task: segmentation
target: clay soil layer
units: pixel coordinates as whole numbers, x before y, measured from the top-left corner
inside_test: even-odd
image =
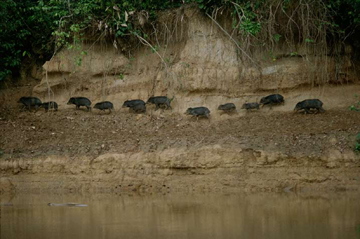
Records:
[[[347,190],[356,191],[360,190],[360,156],[354,152],[356,135],[360,130],[359,113],[346,110],[329,110],[321,114],[298,114],[291,112],[278,112],[267,109],[243,114],[223,115],[221,120],[194,119],[171,111],[154,111],[150,108],[145,116],[129,113],[125,108],[109,114],[95,110],[91,112],[69,108],[47,113],[41,110],[35,113],[8,107],[0,110],[0,149],[1,191],[51,190],[86,191],[96,190],[115,191],[121,190],[158,191],[185,191],[192,190],[215,191],[246,191],[259,190],[282,191],[320,190],[329,191]]]

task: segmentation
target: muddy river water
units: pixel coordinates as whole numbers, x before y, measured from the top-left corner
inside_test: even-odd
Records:
[[[28,238],[78,238],[219,238],[265,238],[269,239],[322,238],[342,238],[346,239],[360,238],[360,195],[345,193],[313,195],[300,195],[293,193],[274,194],[270,193],[250,194],[159,194],[148,195],[128,194],[91,194],[87,195],[61,194],[36,194],[32,193],[1,197],[1,238]],[[80,207],[61,206],[62,203],[76,203],[87,204]],[[49,206],[48,203],[52,203],[57,206]]]

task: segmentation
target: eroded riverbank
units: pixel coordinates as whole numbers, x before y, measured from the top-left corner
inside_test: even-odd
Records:
[[[330,151],[326,157],[290,157],[279,152],[270,153],[248,149],[231,149],[223,148],[219,144],[190,150],[185,148],[168,149],[161,152],[143,153],[144,152],[119,154],[109,153],[93,158],[83,156],[72,158],[61,156],[36,157],[28,159],[9,159],[1,161],[0,166],[2,171],[1,186],[3,191],[29,192],[34,191],[54,191],[58,190],[66,192],[119,192],[128,191],[151,192],[226,191],[230,192],[251,191],[292,191],[296,192],[309,191],[359,191],[360,183],[359,162],[357,158],[352,158],[345,155]]]
[[[1,191],[63,190],[68,191],[139,191],[143,192],[164,191],[297,191],[311,190],[334,191],[360,191],[360,156],[354,152],[355,136],[360,129],[358,112],[330,110],[322,114],[305,115],[286,112],[282,113],[269,110],[260,112],[250,112],[245,115],[224,115],[222,120],[202,120],[190,119],[183,115],[167,112],[150,112],[146,115],[135,115],[128,112],[116,112],[112,114],[99,114],[67,109],[51,113],[40,111],[36,113],[22,112],[12,109],[2,110],[0,128],[2,136],[0,141],[3,154],[0,159]]]

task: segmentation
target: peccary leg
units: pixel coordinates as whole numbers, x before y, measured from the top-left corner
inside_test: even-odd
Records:
[[[22,111],[24,111],[28,108],[27,107],[26,105],[21,105],[23,106],[19,109]]]

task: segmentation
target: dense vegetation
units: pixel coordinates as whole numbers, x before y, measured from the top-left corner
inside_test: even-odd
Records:
[[[256,45],[263,44],[269,45],[281,42],[301,42],[308,44],[323,41],[337,41],[342,42],[351,40],[360,25],[360,0],[221,0],[3,0],[0,6],[0,81],[11,75],[16,77],[23,62],[28,58],[46,60],[62,47],[72,48],[81,40],[84,35],[91,31],[99,35],[103,34],[112,39],[130,37],[134,34],[146,39],[147,35],[143,23],[155,22],[158,11],[180,7],[186,4],[192,4],[200,9],[208,16],[216,17],[218,10],[225,11],[232,17],[234,31],[238,37],[239,42],[246,40],[257,41]],[[267,27],[272,20],[272,28]]]

